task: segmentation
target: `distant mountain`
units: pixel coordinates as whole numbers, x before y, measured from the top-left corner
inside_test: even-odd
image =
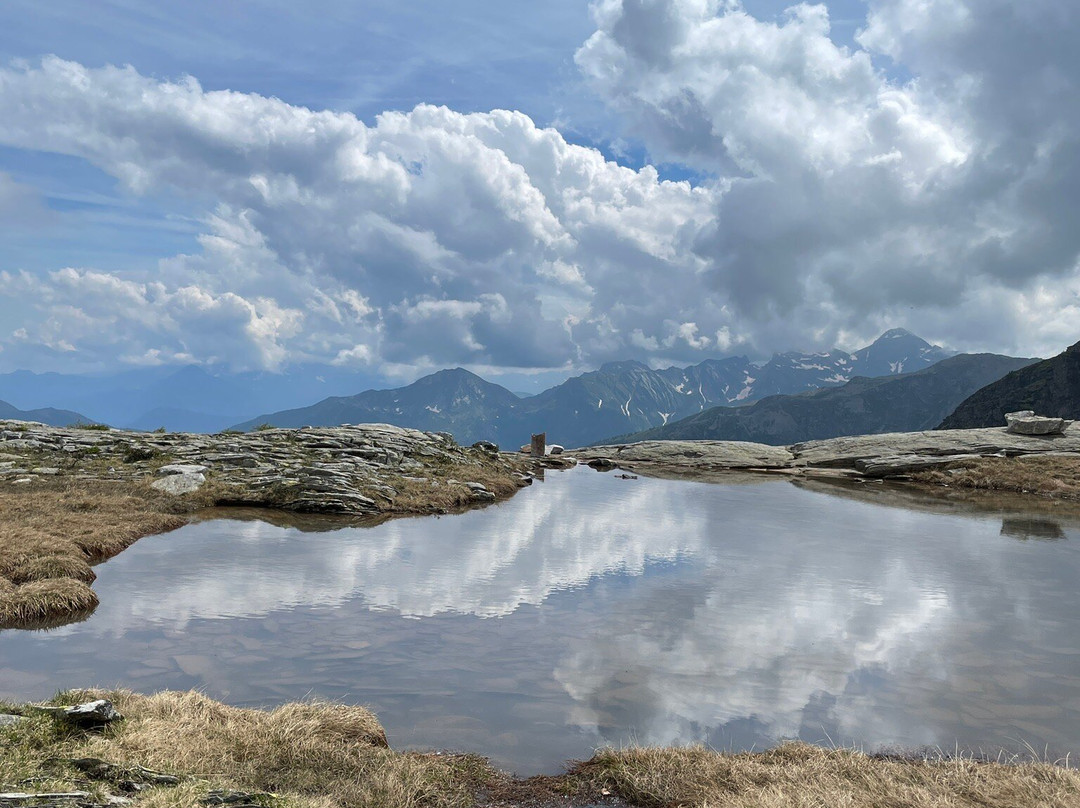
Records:
[[[210,434],[220,432],[245,417],[245,414],[235,413],[231,415],[212,414],[174,407],[157,407],[122,425],[132,430],[153,431],[162,427],[171,432],[205,433]]]
[[[379,422],[431,431],[450,431],[460,443],[467,444],[483,439],[491,440],[501,432],[501,419],[510,415],[525,401],[501,386],[491,383],[462,368],[435,372],[403,388],[384,390],[371,390],[352,396],[327,398],[311,406],[263,415],[240,424],[234,428],[248,430],[264,423],[282,427],[319,426]]]
[[[857,377],[841,387],[823,389],[792,396],[784,395],[773,396],[744,407],[717,407],[668,425],[610,439],[602,443],[626,443],[644,440],[742,440],[777,445],[787,445],[803,441],[853,435],[932,429],[961,401],[975,391],[1011,372],[1037,361],[989,354],[953,356],[922,370],[897,376],[873,378]]]
[[[1080,342],[1058,355],[1016,371],[976,391],[941,422],[939,429],[962,429],[1005,425],[1004,413],[1030,409],[1041,415],[1080,419]]]
[[[29,409],[46,404],[85,413],[92,419],[116,426],[147,429],[163,426],[172,431],[198,431],[215,430],[247,418],[259,411],[274,411],[303,405],[327,396],[351,393],[373,384],[375,377],[347,369],[317,365],[292,367],[285,373],[251,372],[232,374],[216,374],[198,366],[168,366],[140,368],[109,374],[85,374],[35,373],[23,370],[0,375],[0,397],[23,409]]]
[[[820,354],[788,353],[775,355],[769,362],[757,366],[744,357],[709,360],[689,367],[654,370],[637,361],[612,362],[525,399],[461,369],[433,374],[403,389],[370,391],[353,396],[328,398],[312,406],[258,416],[235,426],[246,430],[264,422],[277,426],[327,425],[373,421],[450,432],[463,444],[486,438],[510,447],[528,442],[530,434],[545,431],[550,442],[581,446],[612,434],[649,429],[685,418],[719,404],[750,404],[766,394],[791,393],[847,383],[855,372],[892,374],[927,367],[947,356],[946,352],[899,328],[854,353],[835,351]]]
[[[76,412],[51,408],[43,408],[28,410],[21,410],[4,401],[0,400],[0,419],[34,421],[54,426],[67,426],[78,423],[89,423],[90,419]]]

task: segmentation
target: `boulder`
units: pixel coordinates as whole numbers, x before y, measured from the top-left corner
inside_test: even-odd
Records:
[[[171,495],[181,495],[191,493],[199,489],[205,482],[205,476],[201,473],[183,473],[179,474],[172,474],[155,481],[150,485],[155,489]]]
[[[118,712],[110,701],[104,699],[100,699],[72,706],[48,707],[36,708],[51,715],[55,718],[76,727],[89,729],[98,728],[123,719],[122,715]]]
[[[1044,435],[1061,434],[1071,422],[1062,418],[1038,416],[1032,411],[1020,411],[1006,414],[1007,430],[1011,434],[1032,435]]]

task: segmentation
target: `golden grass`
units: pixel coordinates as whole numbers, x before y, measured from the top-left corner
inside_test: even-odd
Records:
[[[272,793],[281,808],[467,808],[475,804],[494,806],[576,806],[608,804],[612,795],[641,808],[1074,808],[1080,804],[1080,772],[1048,763],[988,763],[966,758],[879,757],[848,749],[825,749],[793,742],[765,752],[726,754],[700,747],[603,750],[563,775],[517,780],[496,771],[477,756],[398,753],[387,748],[385,735],[374,714],[361,707],[323,703],[291,703],[269,711],[228,707],[195,692],[165,692],[147,697],[128,692],[81,691],[59,695],[53,703],[67,703],[108,697],[127,718],[99,734],[66,730],[50,718],[29,712],[30,720],[0,731],[0,791],[25,789],[28,781],[39,791],[85,788],[75,769],[56,760],[91,757],[128,767],[140,766],[181,776],[179,787],[156,787],[138,796],[138,806],[160,808],[198,805],[211,788]]]
[[[170,530],[185,523],[185,517],[171,511],[179,506],[142,485],[72,480],[60,480],[28,486],[0,485],[0,628],[39,626],[76,618],[94,609],[99,601],[89,585],[96,578],[90,564],[112,557],[143,536]]]
[[[598,752],[591,760],[578,765],[569,777],[597,789],[608,789],[632,804],[651,808],[863,808],[1074,808],[1080,804],[1080,772],[1045,763],[1011,764],[987,763],[961,758],[927,760],[876,758],[851,749],[824,749],[800,743],[789,743],[768,752],[723,754],[703,748],[610,750]]]
[[[66,735],[48,728],[39,717],[0,736],[0,791],[28,778],[50,773],[49,759],[91,757],[123,765],[138,765],[184,777],[180,788],[159,787],[138,799],[139,806],[198,805],[210,788],[274,793],[284,799],[280,804],[310,808],[336,806],[464,808],[472,804],[474,791],[496,775],[482,759],[470,756],[434,755],[394,752],[387,748],[384,731],[373,713],[361,707],[321,703],[291,703],[270,711],[231,708],[194,692],[165,692],[146,697],[127,692],[82,691],[62,695],[64,703],[105,697],[111,700],[126,718],[103,733]]]
[[[934,485],[947,485],[952,488],[988,491],[1000,491],[1032,495],[1056,499],[1080,499],[1080,458],[1073,457],[1032,455],[1012,458],[987,457],[976,460],[959,462],[952,469],[927,471],[914,475],[917,482]]]
[[[390,481],[397,493],[386,509],[392,513],[446,513],[476,505],[475,493],[465,484],[471,482],[482,484],[500,500],[507,498],[517,491],[520,485],[512,470],[484,465],[450,465],[428,469],[429,476],[420,479],[398,478]]]

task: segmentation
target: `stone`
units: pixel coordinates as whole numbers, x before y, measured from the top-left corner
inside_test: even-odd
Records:
[[[478,441],[472,444],[472,448],[492,454],[497,454],[499,451],[499,446],[491,441]]]
[[[566,449],[562,445],[556,444],[552,444],[547,446],[546,455],[562,455]]]
[[[58,475],[60,472],[59,468],[53,467],[35,467],[31,469],[31,473],[39,475],[52,476]]]
[[[58,719],[77,727],[84,728],[99,728],[124,718],[108,700],[100,699],[72,706],[52,707],[44,707],[38,708]]]
[[[483,484],[476,482],[466,482],[465,484],[472,492],[474,499],[478,501],[495,501],[496,495],[488,489]]]
[[[1062,418],[1054,417],[1037,416],[1033,411],[1019,411],[1006,414],[1007,430],[1011,434],[1032,435],[1045,435],[1060,434],[1071,422]]]
[[[860,460],[855,461],[855,468],[867,477],[876,479],[909,474],[920,471],[924,471],[967,460],[978,460],[981,455],[965,454],[961,455],[939,456],[903,455]]]
[[[574,454],[594,468],[605,466],[594,466],[592,460],[608,460],[614,466],[633,469],[637,466],[655,465],[680,469],[707,471],[733,469],[776,469],[790,466],[794,458],[787,448],[737,441],[646,441],[632,444],[593,447],[575,450]]]
[[[0,714],[0,727],[11,726],[22,722],[26,720],[24,717],[10,714]]]
[[[200,473],[180,473],[167,476],[153,482],[151,486],[155,489],[171,495],[181,495],[191,493],[198,490],[205,482],[205,476]]]
[[[195,474],[201,474],[209,469],[206,465],[186,464],[171,464],[160,467],[157,472],[160,476]]]
[[[987,428],[967,430],[939,430],[846,437],[800,443],[789,447],[794,457],[793,465],[804,467],[837,468],[855,468],[857,461],[884,457],[911,456],[947,456],[968,455],[991,456],[1014,456],[1036,454],[1080,454],[1080,425],[1072,424],[1059,435],[1031,436],[1010,433],[1004,428]]]

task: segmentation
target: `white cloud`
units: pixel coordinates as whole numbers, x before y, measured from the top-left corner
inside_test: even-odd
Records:
[[[245,366],[275,367],[296,360],[352,361],[359,345],[365,361],[396,364],[463,363],[521,367],[563,367],[569,357],[592,357],[597,350],[621,353],[634,324],[661,323],[684,305],[681,291],[694,281],[702,263],[688,248],[710,216],[710,192],[682,183],[661,182],[651,166],[637,172],[605,160],[597,150],[569,144],[557,131],[540,129],[524,114],[501,111],[466,116],[437,106],[384,114],[370,127],[348,114],[313,111],[253,95],[205,91],[192,79],[166,84],[140,75],[131,68],[90,69],[49,57],[38,66],[0,71],[0,142],[20,148],[51,150],[83,157],[140,193],[168,191],[215,199],[198,254],[174,256],[136,278],[114,279],[117,294],[97,299],[97,316],[121,318],[132,356],[163,348],[176,338],[166,317],[130,315],[144,289],[177,303],[198,291],[231,313],[233,346],[217,337],[210,354],[182,345],[170,349]],[[61,299],[60,276],[22,277],[22,289],[40,305],[28,314],[27,330],[55,318],[49,308]],[[69,337],[80,351],[112,350],[88,328]],[[77,273],[83,286],[112,277],[106,268]],[[583,329],[576,346],[563,321],[572,311]],[[606,343],[591,339],[600,320],[612,323]],[[725,325],[710,317],[709,330]]]
[[[203,89],[194,79],[159,81],[128,67],[91,69],[55,58],[0,70],[0,145],[79,156],[116,178],[133,193],[209,204],[197,250],[123,275],[103,266],[17,278],[27,305],[3,310],[27,338],[0,342],[7,362],[26,362],[34,345],[104,363],[117,355],[112,335],[123,334],[125,357],[189,357],[247,367],[279,367],[298,361],[355,362],[391,370],[458,364],[535,369],[590,365],[618,357],[690,362],[709,354],[859,344],[885,327],[901,324],[954,347],[1051,354],[1075,339],[1067,327],[1075,301],[1060,290],[1080,288],[1080,235],[1071,219],[1080,182],[1080,65],[1072,47],[1080,17],[1071,5],[995,0],[872,0],[851,48],[833,42],[826,5],[799,4],[773,21],[756,20],[735,0],[600,0],[593,5],[597,29],[575,56],[589,83],[656,160],[678,163],[711,180],[663,183],[654,167],[631,171],[514,111],[463,114],[435,105],[379,115],[370,126],[348,113],[317,111],[256,95]],[[979,306],[1004,313],[990,329]],[[200,321],[214,338],[184,333]],[[204,295],[212,307],[180,303]]]
[[[1014,319],[1014,330],[977,333],[969,324],[980,319],[973,300],[1007,294],[1029,297],[1058,278],[1076,279],[1080,232],[1066,221],[1080,183],[1078,60],[1071,45],[1080,30],[1080,13],[1071,6],[1003,0],[872,0],[855,50],[834,44],[826,5],[794,5],[775,22],[755,19],[739,3],[696,0],[601,0],[593,5],[598,31],[579,49],[576,60],[594,87],[646,143],[654,156],[716,175],[715,227],[693,247],[708,264],[702,279],[710,288],[725,290],[740,326],[752,329],[754,343],[762,345],[768,330],[790,344],[854,333],[864,338],[883,325],[901,323],[964,347],[1057,352],[1062,334],[1046,325],[1063,310],[1060,297],[1040,316]]]

